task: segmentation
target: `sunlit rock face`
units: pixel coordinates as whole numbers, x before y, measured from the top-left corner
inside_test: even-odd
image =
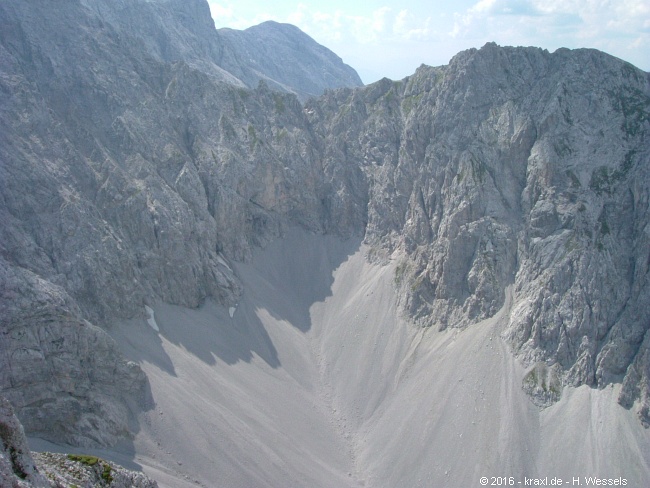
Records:
[[[338,83],[349,86],[303,102],[306,83],[297,67],[294,80],[271,76],[281,59],[262,74],[237,55],[237,47],[257,43],[256,32],[278,42],[301,35],[286,27],[269,25],[241,34],[218,34],[207,20],[205,2],[107,2],[90,0],[55,9],[43,2],[16,2],[0,5],[0,186],[0,243],[2,362],[0,390],[11,398],[28,431],[78,444],[110,444],[128,431],[128,412],[144,403],[146,381],[136,365],[123,360],[104,330],[112,320],[147,316],[145,307],[161,302],[197,308],[207,297],[230,309],[236,307],[243,287],[231,263],[245,260],[295,225],[319,234],[362,237],[380,262],[397,251],[401,257],[394,280],[403,314],[420,326],[467,327],[500,311],[510,285],[514,294],[506,338],[527,366],[542,363],[552,372],[553,386],[588,384],[597,387],[623,382],[620,404],[631,408],[636,400],[641,419],[647,423],[650,402],[649,303],[649,75],[602,52],[499,47],[493,44],[458,54],[446,67],[421,67],[412,77],[360,87],[350,72],[339,65]],[[556,397],[530,377],[526,387],[543,404]],[[303,67],[325,62],[312,51],[296,62]],[[141,26],[136,17],[145,13],[155,20]]]
[[[402,250],[409,256],[398,268],[396,278],[405,312],[419,324],[460,328],[491,316],[503,306],[506,286],[514,285],[514,303],[506,336],[516,353],[529,364],[541,361],[554,368],[561,384],[602,386],[625,379],[620,402],[630,407],[633,398],[645,398],[640,416],[647,422],[648,380],[648,266],[650,251],[648,228],[648,116],[650,109],[648,74],[596,50],[560,50],[553,54],[537,49],[502,48],[492,44],[461,53],[443,68],[423,67],[402,82],[382,81],[360,90],[331,93],[309,106],[327,144],[326,155],[363,168],[368,192],[366,241],[387,252]]]

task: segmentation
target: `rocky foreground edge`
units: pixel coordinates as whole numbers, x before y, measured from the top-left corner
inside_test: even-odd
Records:
[[[127,470],[113,463],[90,456],[80,456],[50,453],[32,453],[29,448],[22,425],[17,418],[9,401],[0,396],[0,486],[4,488],[66,488],[74,486],[88,488],[100,487],[123,488],[158,488],[157,483],[143,474]]]

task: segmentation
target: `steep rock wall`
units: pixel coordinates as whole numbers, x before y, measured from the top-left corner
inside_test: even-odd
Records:
[[[386,79],[364,89],[330,94],[309,106],[328,144],[349,165],[361,165],[368,181],[366,241],[386,252],[401,250],[409,257],[397,268],[396,283],[402,289],[402,304],[407,314],[423,325],[462,327],[493,315],[503,304],[506,285],[515,285],[515,304],[507,334],[515,352],[529,364],[544,362],[561,377],[560,384],[603,386],[627,378],[620,402],[629,405],[638,392],[648,392],[647,348],[642,344],[648,329],[648,231],[648,118],[650,111],[648,76],[630,65],[593,50],[546,52],[539,49],[501,48],[492,44],[459,54],[444,68],[421,67],[415,75],[397,83]],[[641,416],[647,422],[647,393]]]

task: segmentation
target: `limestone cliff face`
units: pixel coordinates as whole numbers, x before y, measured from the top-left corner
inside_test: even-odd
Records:
[[[384,80],[366,87],[331,91],[302,105],[294,95],[272,91],[266,82],[251,91],[213,60],[220,55],[218,44],[204,43],[203,2],[107,2],[87,0],[52,12],[43,1],[0,4],[0,247],[2,371],[0,390],[10,397],[29,431],[64,437],[68,442],[110,444],[127,429],[127,406],[138,402],[146,385],[136,366],[121,360],[102,328],[116,318],[144,316],[144,305],[160,301],[193,307],[208,297],[232,306],[242,289],[228,262],[248,259],[252,250],[281,235],[289,224],[334,235],[363,235],[381,257],[395,252],[401,261],[395,279],[405,313],[423,326],[465,327],[494,314],[503,304],[508,286],[514,295],[507,336],[515,351],[529,364],[544,364],[556,385],[624,383],[620,402],[628,407],[641,398],[640,416],[647,422],[650,402],[649,303],[649,130],[650,92],[648,74],[603,53],[588,50],[548,52],[537,49],[485,47],[460,53],[446,67],[421,67],[413,76],[398,82]],[[158,9],[157,23],[142,28],[121,11],[136,8]],[[545,402],[552,396],[531,379],[529,389]],[[64,402],[74,402],[78,416],[64,419]],[[38,420],[58,411],[57,424]],[[106,372],[120,379],[110,386]]]
[[[640,416],[648,422],[648,323],[650,241],[648,232],[650,87],[648,75],[619,60],[591,50],[547,52],[537,49],[512,49],[490,45],[458,54],[447,67],[422,69],[402,82],[382,81],[360,90],[328,94],[313,105],[331,147],[343,148],[345,162],[362,166],[368,183],[366,240],[386,251],[401,250],[407,257],[398,269],[396,279],[406,312],[419,323],[441,327],[462,327],[493,315],[504,303],[506,287],[513,285],[514,301],[507,336],[514,349],[527,363],[544,362],[562,384],[602,386],[625,379],[621,402],[629,406],[639,394],[646,399]]]
[[[84,320],[75,302],[63,288],[20,266],[12,265],[0,257],[0,339],[0,383],[3,395],[17,405],[24,426],[30,433],[52,441],[80,445],[111,445],[129,433],[129,405],[134,406],[143,400],[146,386],[145,376],[137,364],[123,360],[114,342],[105,331]]]
[[[107,326],[114,318],[144,316],[144,305],[160,301],[195,307],[208,297],[233,305],[241,288],[229,265],[229,259],[246,259],[252,249],[279,235],[289,222],[318,231],[364,232],[349,216],[359,212],[348,198],[352,190],[332,194],[329,188],[347,189],[348,181],[333,183],[336,171],[318,159],[321,144],[310,131],[303,108],[294,96],[270,91],[265,84],[251,92],[231,75],[219,77],[208,48],[193,33],[205,28],[192,8],[208,9],[200,2],[103,2],[90,0],[55,9],[40,1],[0,4],[0,92],[0,175],[1,193],[0,218],[2,369],[0,389],[12,400],[28,431],[52,439],[80,444],[110,444],[127,431],[128,404],[140,404],[146,384],[138,368],[123,361],[105,332],[94,325]],[[153,24],[137,31],[135,19],[144,12],[153,16]],[[114,374],[120,381],[104,382]]]
[[[261,87],[256,93],[241,89],[198,69],[192,57],[201,52],[195,45],[189,61],[166,62],[153,47],[143,51],[125,27],[117,35],[109,24],[96,24],[108,16],[83,8],[70,12],[53,12],[48,25],[40,25],[41,15],[5,5],[2,54],[6,72],[2,110],[3,198],[3,243],[13,262],[57,284],[63,284],[89,318],[101,324],[106,317],[131,316],[141,310],[147,296],[195,307],[207,295],[228,302],[235,301],[239,285],[221,256],[240,259],[274,235],[287,214],[307,226],[322,229],[321,200],[331,198],[323,188],[324,175],[314,155],[318,145],[305,127],[307,120],[297,99]]]

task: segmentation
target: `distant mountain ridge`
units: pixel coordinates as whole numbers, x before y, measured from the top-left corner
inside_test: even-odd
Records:
[[[86,17],[93,28],[107,29],[116,40],[121,35],[136,48],[142,49],[155,59],[168,63],[181,61],[203,72],[229,83],[255,88],[261,79],[277,90],[296,94],[301,100],[322,94],[325,89],[360,86],[362,82],[357,73],[332,52],[292,25],[269,22],[241,31],[230,29],[216,29],[207,2],[200,0],[178,0],[136,1],[118,0],[109,3],[98,0],[82,0],[79,12],[82,18]],[[23,8],[38,12],[40,7],[27,1]]]
[[[446,67],[422,67],[406,79],[338,89],[300,103],[329,83],[354,83],[354,74],[291,27],[269,22],[242,32],[213,30],[206,2],[199,0],[126,1],[86,0],[61,4],[28,0],[0,3],[0,392],[12,402],[27,432],[47,439],[81,445],[110,445],[130,435],[133,409],[146,408],[151,391],[139,365],[124,359],[104,329],[117,319],[145,318],[145,306],[161,302],[197,308],[207,297],[228,308],[236,306],[244,290],[233,266],[297,226],[314,233],[364,239],[376,261],[399,259],[394,284],[403,314],[422,327],[467,328],[495,315],[512,295],[505,340],[530,371],[522,386],[540,408],[559,401],[563,387],[622,385],[618,401],[650,424],[650,109],[650,76],[633,66],[598,51],[500,47],[492,43],[457,54]],[[271,44],[297,64],[285,72],[281,61],[262,59]]]
[[[320,45],[295,26],[269,21],[242,31],[228,29],[219,29],[219,34],[225,45],[220,65],[251,86],[255,86],[260,80],[266,81],[271,88],[295,93],[302,99],[319,95],[326,89],[362,86],[362,82],[355,70],[344,64],[340,58],[328,49]]]

